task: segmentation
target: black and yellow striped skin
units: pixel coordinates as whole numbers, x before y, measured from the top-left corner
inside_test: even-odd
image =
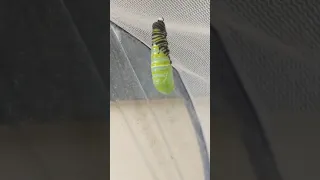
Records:
[[[152,38],[151,61],[151,71],[153,83],[156,89],[161,93],[166,95],[171,93],[174,89],[173,69],[171,63],[171,61],[169,55],[168,43],[166,38],[167,34],[165,26],[163,20],[158,20],[157,22],[153,23],[152,28]]]

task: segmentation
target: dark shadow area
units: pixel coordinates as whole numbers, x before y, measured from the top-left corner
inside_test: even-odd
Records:
[[[71,16],[74,24],[77,28],[79,34],[86,46],[93,62],[98,71],[101,78],[106,87],[105,86],[109,97],[109,92],[108,85],[109,87],[110,65],[110,39],[109,41],[110,33],[110,14],[109,10],[110,6],[109,1],[94,1],[94,3],[82,0],[65,0],[63,1]]]
[[[246,105],[239,100],[243,97],[234,92],[229,101],[235,103],[234,108],[244,117],[240,119],[243,125],[229,124],[241,128],[242,134],[247,134],[243,140],[256,173],[260,179],[265,179],[259,175],[271,176],[274,169],[278,169],[279,173],[284,180],[299,180],[303,179],[318,180],[320,176],[319,167],[320,155],[319,157],[320,146],[318,138],[320,125],[320,50],[320,23],[319,19],[320,13],[320,1],[304,1],[300,0],[288,1],[260,1],[250,0],[238,1],[226,0],[211,2],[211,22],[217,30],[232,64],[243,87],[254,108],[258,118],[248,115],[244,115],[246,111]],[[266,144],[255,132],[263,134],[266,138],[274,158],[270,157],[260,145]],[[262,129],[252,126],[257,123],[249,119],[257,118]],[[210,108],[215,110],[224,106],[221,99],[221,103],[217,104]],[[232,86],[222,91],[228,93],[227,89],[236,90]],[[232,116],[239,113],[228,113]],[[216,98],[223,97],[223,93]],[[272,176],[268,179],[277,179]],[[274,160],[277,165],[272,165]],[[230,82],[230,79],[223,82]]]
[[[55,1],[33,1],[16,3],[9,1],[1,2],[1,26],[0,30],[2,49],[1,47],[0,84],[0,119],[2,123],[7,124],[17,123],[30,121],[34,122],[47,121],[85,121],[90,119],[105,121],[109,115],[105,114],[108,107],[108,93],[99,74],[88,50],[72,21],[67,9],[59,0]]]
[[[109,30],[103,28],[102,23],[106,23],[105,27],[109,26],[108,10],[109,6],[107,2],[104,10],[99,9],[100,5],[86,2],[86,6],[80,6],[85,3],[78,0],[76,4],[65,2],[71,7],[66,7],[62,1],[56,0],[0,1],[0,42],[1,46],[0,55],[0,120],[1,148],[0,179],[13,180],[72,180],[107,179],[109,164],[109,91],[108,87],[109,63]],[[77,22],[78,17],[84,19],[95,19],[89,24],[85,21]],[[91,26],[87,32],[82,29],[87,26]],[[105,13],[105,18],[100,14],[96,17],[98,12]],[[80,7],[85,13],[76,10]]]
[[[230,180],[234,179],[253,180],[257,179],[262,180],[281,180],[271,151],[268,143],[265,137],[254,108],[253,107],[233,66],[228,56],[216,30],[211,26],[211,70],[212,76],[211,85],[212,99],[211,104],[213,123],[211,131],[213,139],[211,142],[212,150],[213,170],[212,174],[215,179],[219,179]]]

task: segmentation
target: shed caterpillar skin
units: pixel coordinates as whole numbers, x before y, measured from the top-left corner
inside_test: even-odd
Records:
[[[161,93],[167,95],[171,93],[174,89],[173,69],[171,63],[171,61],[169,55],[170,52],[168,46],[167,38],[167,34],[163,18],[159,18],[158,21],[154,22],[152,26],[152,37],[151,60],[151,71],[153,83],[156,89]]]

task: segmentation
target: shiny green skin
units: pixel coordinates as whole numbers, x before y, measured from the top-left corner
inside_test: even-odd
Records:
[[[153,83],[155,88],[161,93],[167,95],[171,93],[174,89],[175,88],[173,76],[173,70],[169,57],[165,55],[162,51],[159,51],[159,47],[157,45],[153,45],[151,51],[151,71]]]

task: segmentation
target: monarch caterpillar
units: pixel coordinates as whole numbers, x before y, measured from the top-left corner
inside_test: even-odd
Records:
[[[151,71],[153,83],[156,89],[161,93],[166,95],[171,93],[174,89],[173,69],[171,63],[171,61],[169,55],[168,43],[166,38],[167,36],[165,25],[163,18],[159,18],[158,21],[154,22],[152,26],[152,37],[151,60]]]

